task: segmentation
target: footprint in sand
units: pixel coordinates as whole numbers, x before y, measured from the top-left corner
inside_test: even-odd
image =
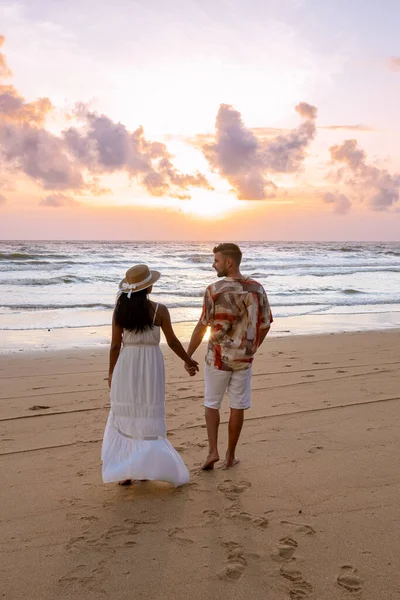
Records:
[[[243,553],[243,549],[238,543],[230,541],[222,544],[227,551],[227,565],[223,571],[219,576],[222,580],[223,579],[235,582],[239,580],[242,576],[247,563]]]
[[[278,547],[278,553],[281,558],[288,560],[292,558],[295,552],[298,547],[298,542],[294,539],[290,537],[286,537],[279,540]]]
[[[205,520],[204,524],[207,525],[213,524],[220,519],[220,516],[218,512],[214,510],[204,510],[203,513]]]
[[[190,545],[194,543],[192,539],[188,538],[182,536],[183,530],[180,528],[172,528],[167,531],[169,537],[174,541],[182,545]]]
[[[90,569],[87,565],[83,564],[78,565],[58,580],[58,584],[65,588],[75,587],[78,590],[82,590],[82,588],[92,591],[96,591],[99,593],[103,593],[106,591],[99,586],[99,582],[104,580],[104,572],[106,568],[107,562],[105,559],[99,561],[94,569]]]
[[[315,529],[311,526],[307,524],[296,523],[294,522],[284,520],[280,522],[282,524],[295,526],[297,531],[306,535],[315,535],[316,533]]]
[[[251,483],[247,481],[240,481],[238,484],[232,482],[234,481],[227,479],[217,486],[217,489],[223,493],[227,498],[231,500],[235,500],[237,496],[242,493],[251,486]]]
[[[348,371],[339,369],[335,372],[338,373],[348,373],[346,372]]]
[[[283,565],[280,570],[280,575],[285,578],[289,580],[293,584],[289,592],[289,597],[293,600],[300,600],[309,597],[313,592],[313,586],[303,578],[302,572],[293,567],[288,565]]]
[[[264,528],[268,527],[269,521],[264,517],[257,516],[252,514],[245,511],[241,511],[237,506],[233,505],[224,511],[227,518],[240,521],[249,523],[258,528],[264,529]]]
[[[355,593],[361,592],[362,588],[362,581],[358,575],[357,569],[349,565],[345,565],[341,567],[341,572],[337,579],[338,585],[350,592]]]
[[[314,453],[318,451],[318,450],[322,450],[324,448],[321,446],[313,446],[307,451],[310,453]]]
[[[83,535],[71,538],[65,549],[73,552],[73,551],[84,548],[93,548],[97,549],[102,548],[117,548],[128,547],[136,545],[136,541],[131,538],[139,533],[139,529],[135,523],[131,524],[129,523],[124,527],[116,525],[109,528],[99,535],[89,535],[89,532],[84,532]]]
[[[312,374],[308,374],[301,377],[304,378],[313,378],[316,376]]]

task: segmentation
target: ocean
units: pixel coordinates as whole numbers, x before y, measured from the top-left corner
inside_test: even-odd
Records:
[[[40,332],[109,327],[119,282],[132,264],[145,263],[163,274],[153,289],[152,299],[168,305],[174,325],[195,322],[200,314],[203,294],[206,286],[216,279],[213,268],[212,242],[145,242],[5,241],[0,243],[0,334],[3,340],[2,347],[7,349],[14,337],[20,345],[25,331],[27,341],[31,332],[38,336]],[[266,288],[275,320],[271,334],[316,333],[400,327],[400,243],[240,242],[243,253],[242,273],[257,279]]]

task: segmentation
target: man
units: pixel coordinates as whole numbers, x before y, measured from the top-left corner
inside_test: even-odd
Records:
[[[209,454],[201,469],[206,470],[213,469],[215,463],[219,460],[218,445],[219,411],[225,391],[228,392],[230,411],[228,431],[228,447],[226,455],[225,468],[233,467],[238,461],[235,457],[235,451],[242,428],[244,417],[244,411],[250,407],[252,364],[254,354],[265,339],[273,319],[266,294],[262,286],[256,281],[241,274],[240,269],[242,253],[239,247],[233,243],[221,243],[213,249],[214,257],[213,267],[216,271],[219,278],[224,278],[208,286],[205,293],[201,317],[192,334],[187,353],[191,357],[202,341],[208,326],[211,328],[205,364],[205,414],[209,445]]]

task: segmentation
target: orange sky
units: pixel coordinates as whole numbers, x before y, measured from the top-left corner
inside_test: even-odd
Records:
[[[357,0],[350,7],[340,0],[334,12],[313,0],[260,3],[250,0],[246,7],[239,1],[216,3],[174,0],[167,11],[159,0],[147,8],[117,0],[111,20],[105,1],[70,0],[68,13],[57,3],[33,0],[29,3],[2,3],[0,10],[0,233],[1,239],[93,239],[400,240],[400,151],[398,147],[400,72],[395,23],[400,21],[400,8],[395,2],[384,0],[386,18]],[[373,44],[368,32],[373,23],[377,34]],[[346,20],[339,8],[346,5]],[[363,11],[364,19],[361,23],[358,9]]]

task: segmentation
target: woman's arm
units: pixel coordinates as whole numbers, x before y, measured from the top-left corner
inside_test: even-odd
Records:
[[[109,361],[109,374],[108,379],[109,389],[111,386],[113,372],[118,359],[121,347],[123,330],[120,326],[116,324],[115,319],[115,313],[113,314],[112,329],[112,337],[110,346]]]
[[[159,308],[159,312],[161,319],[161,327],[166,339],[168,345],[175,354],[184,361],[186,368],[190,375],[194,375],[198,370],[198,363],[189,356],[176,336],[173,330],[169,312],[166,306],[161,305]]]

